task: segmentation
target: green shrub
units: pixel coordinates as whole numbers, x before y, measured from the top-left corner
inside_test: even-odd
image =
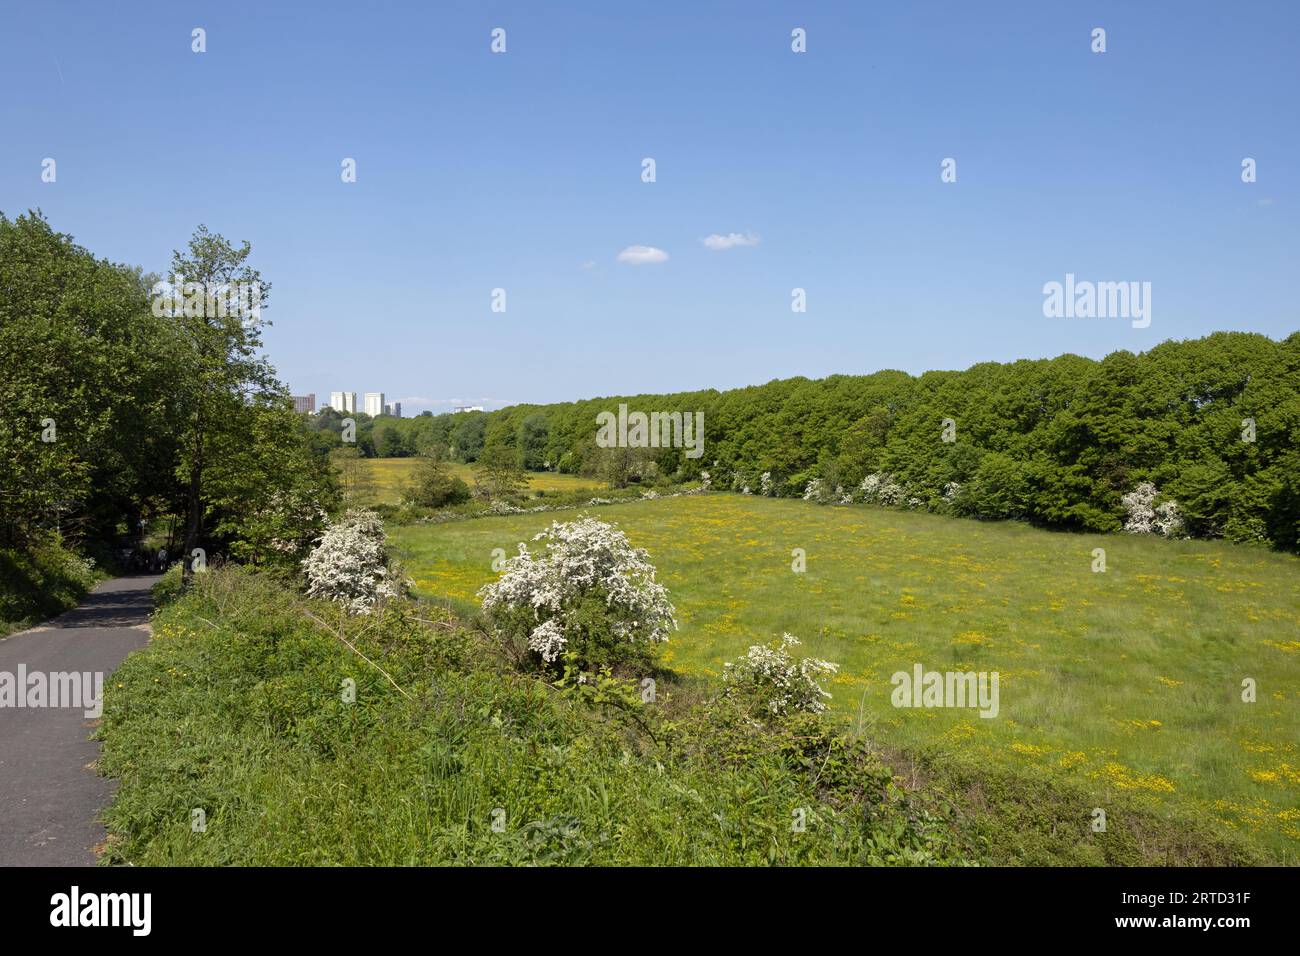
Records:
[[[57,534],[38,538],[27,549],[0,549],[0,636],[47,619],[75,606],[85,594],[103,575],[97,568],[93,559],[82,556],[67,548]]]

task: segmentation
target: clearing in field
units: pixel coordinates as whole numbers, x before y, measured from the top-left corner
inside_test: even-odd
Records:
[[[647,549],[678,610],[680,629],[664,651],[665,664],[684,674],[716,674],[750,645],[792,633],[804,642],[803,651],[842,665],[831,687],[834,707],[886,745],[935,747],[957,759],[1033,764],[1063,775],[1084,775],[1154,802],[1172,801],[1219,820],[1293,860],[1300,845],[1300,560],[1258,548],[1124,535],[1079,535],[1048,532],[1015,523],[987,523],[861,506],[823,507],[799,501],[711,493],[591,509],[594,515],[623,527],[633,544]],[[565,511],[390,528],[391,536],[420,594],[472,610],[477,589],[490,579],[493,548],[510,552],[548,524],[578,513]],[[891,704],[891,676],[919,665],[928,671],[998,672],[1000,687],[999,715],[986,720],[971,708],[897,708]],[[1095,572],[1094,548],[1106,549],[1106,571]],[[806,552],[806,572],[795,572],[794,548]],[[1243,701],[1243,681],[1256,686],[1255,703]]]

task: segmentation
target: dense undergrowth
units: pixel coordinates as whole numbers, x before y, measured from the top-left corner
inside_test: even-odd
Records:
[[[102,577],[94,562],[71,551],[56,537],[49,536],[21,549],[0,549],[0,637],[39,623],[75,606],[83,595]]]
[[[748,702],[715,686],[659,673],[652,703],[638,681],[607,674],[555,680],[518,672],[480,629],[416,602],[394,601],[368,617],[343,617],[336,605],[304,599],[266,575],[231,567],[202,575],[183,597],[167,582],[151,645],[130,656],[107,686],[101,771],[121,781],[106,818],[111,832],[104,861],[144,865],[499,864],[1229,864],[1257,862],[1253,852],[1195,822],[1107,795],[1107,831],[1093,833],[1091,812],[1101,795],[1050,780],[1014,777],[925,755],[883,752],[830,718],[800,712],[778,720],[755,720]]]

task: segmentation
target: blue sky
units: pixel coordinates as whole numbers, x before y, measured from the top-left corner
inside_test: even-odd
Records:
[[[1300,163],[1300,3],[362,3],[5,3],[0,45],[0,210],[12,216],[32,206],[97,254],[161,272],[198,223],[253,245],[255,263],[273,284],[266,346],[293,392],[382,391],[412,412],[460,400],[488,404],[746,385],[797,375],[966,367],[978,361],[1134,349],[1229,328],[1282,336],[1299,329],[1297,198]],[[1042,286],[1070,271],[1081,279],[1152,282],[1151,327],[1136,330],[1124,319],[1045,319]],[[634,244],[666,250],[668,261],[632,266],[616,257]],[[706,235],[756,235],[758,244],[711,250]],[[40,182],[42,158],[57,159],[57,183]],[[342,158],[357,159],[357,183],[340,182]],[[943,158],[957,159],[957,183],[939,181]],[[489,51],[492,28],[506,29],[507,53]],[[807,29],[807,53],[790,51],[792,28]],[[192,28],[207,30],[207,53],[191,53]],[[1106,28],[1107,52],[1090,52],[1092,28]],[[791,313],[792,288],[806,289],[808,312]],[[1257,160],[1258,182],[1241,182],[1242,158]],[[506,289],[507,312],[490,311],[492,289]],[[641,182],[642,158],[655,158],[657,182]]]

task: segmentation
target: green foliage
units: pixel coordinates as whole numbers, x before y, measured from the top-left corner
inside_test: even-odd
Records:
[[[167,401],[170,388],[166,328],[149,312],[147,279],[137,270],[99,260],[64,234],[54,232],[38,211],[10,220],[0,214],[0,404],[0,545],[21,546],[58,527],[72,540],[111,536],[124,512],[138,509],[140,502],[168,494],[170,476],[167,464],[175,450]]]
[[[171,280],[184,279],[179,300],[139,270],[104,262],[52,229],[37,212],[10,221],[0,214],[0,353],[6,373],[0,377],[0,405],[5,408],[5,426],[0,428],[0,543],[24,549],[54,530],[85,548],[129,545],[145,515],[184,514],[185,555],[198,546],[251,561],[292,565],[318,531],[324,512],[336,506],[337,495],[324,447],[312,442],[261,352],[260,320],[217,305],[219,294],[240,282],[261,287],[247,302],[260,308],[270,288],[248,264],[249,245],[235,246],[200,225],[185,250],[173,257]]]
[[[977,365],[960,372],[929,372],[916,378],[898,370],[820,379],[793,378],[735,390],[610,397],[545,406],[521,405],[475,416],[473,424],[523,454],[526,467],[535,468],[539,458],[566,472],[601,476],[618,486],[645,479],[695,480],[709,470],[716,490],[758,488],[759,476],[769,471],[777,495],[800,497],[813,477],[850,490],[871,472],[890,472],[922,506],[987,518],[1016,518],[1054,527],[1090,531],[1117,531],[1123,518],[1120,497],[1147,479],[1193,512],[1188,528],[1199,536],[1271,541],[1277,547],[1295,548],[1295,522],[1287,517],[1293,495],[1285,460],[1300,443],[1300,331],[1278,342],[1257,334],[1224,332],[1196,340],[1165,342],[1140,355],[1119,351],[1097,361],[1074,355]],[[682,449],[601,449],[595,446],[596,416],[624,402],[634,411],[702,411],[705,416],[704,454],[686,459]],[[442,436],[469,424],[464,414],[414,418],[399,425],[421,436]],[[952,481],[964,486],[961,501],[945,502],[942,491]],[[955,442],[941,441],[943,419],[955,422]],[[1243,441],[1246,418],[1255,421],[1254,441]],[[459,454],[478,454],[470,445],[457,442]]]
[[[481,497],[502,501],[508,501],[517,497],[526,488],[527,482],[521,467],[518,453],[514,448],[501,444],[486,447],[476,462],[474,468],[476,491]]]
[[[49,618],[76,605],[81,598],[103,575],[91,562],[68,549],[54,534],[39,539],[23,549],[0,549],[0,637]]]
[[[470,500],[471,492],[467,484],[460,478],[451,474],[445,463],[436,457],[429,457],[422,462],[409,487],[406,496],[407,500],[418,507],[435,509],[461,504]]]
[[[756,725],[742,703],[696,685],[664,679],[655,702],[643,701],[633,684],[604,672],[579,682],[572,673],[554,685],[505,669],[475,635],[429,608],[393,602],[375,622],[336,616],[332,607],[303,600],[265,576],[229,568],[196,577],[194,588],[158,614],[152,643],[131,655],[106,686],[102,771],[121,780],[106,816],[110,831],[106,862],[140,865],[894,865],[1035,862],[1245,862],[1252,859],[1232,843],[1146,808],[1120,801],[1103,836],[1075,822],[1090,798],[1035,779],[1027,787],[964,767],[950,776],[918,770],[901,755],[886,755],[811,713]],[[191,832],[192,809],[206,811],[206,833]]]

